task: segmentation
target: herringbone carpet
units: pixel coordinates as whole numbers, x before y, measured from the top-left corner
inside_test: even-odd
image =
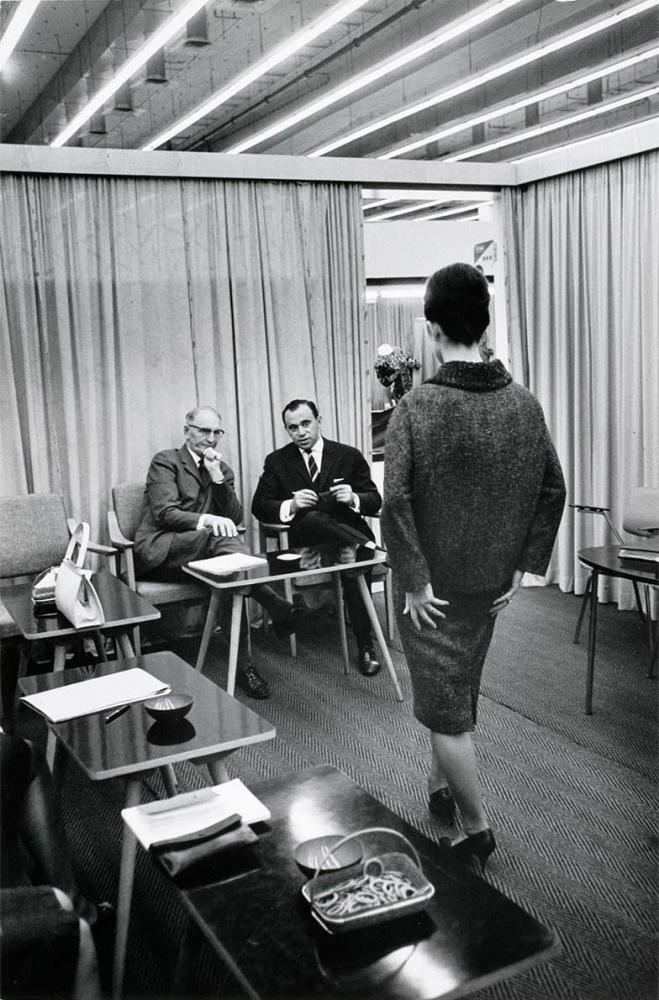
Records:
[[[600,608],[594,717],[582,714],[586,647],[571,642],[579,600],[551,588],[523,590],[499,622],[486,666],[476,739],[488,808],[499,844],[486,873],[491,883],[559,932],[564,952],[551,962],[477,994],[479,1000],[645,1000],[656,998],[656,832],[654,825],[656,758],[656,681],[646,679],[647,655],[644,630],[635,614]],[[425,783],[428,754],[426,734],[414,719],[408,702],[398,704],[384,673],[371,680],[354,671],[345,678],[338,658],[336,633],[329,627],[311,643],[303,641],[297,662],[287,656],[287,647],[266,636],[255,641],[255,662],[269,679],[273,693],[270,701],[251,704],[277,726],[277,740],[235,753],[228,768],[247,783],[321,762],[333,763],[433,840],[445,833],[427,813]],[[127,981],[130,995],[161,998],[168,995],[177,947],[184,922],[171,891],[141,851],[138,863]],[[118,862],[120,782],[91,787],[72,766],[65,769],[64,794],[69,835],[84,882],[98,899],[114,894]],[[232,999],[239,995],[208,957],[199,975],[205,995]],[[202,784],[206,773],[185,765],[178,773],[184,787]],[[409,700],[410,686],[403,655],[393,652],[405,695]],[[178,651],[191,660],[195,648],[183,645]],[[216,663],[206,672],[215,679],[223,679]]]

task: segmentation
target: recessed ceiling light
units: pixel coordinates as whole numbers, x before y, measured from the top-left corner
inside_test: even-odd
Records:
[[[161,24],[159,28],[151,34],[145,42],[136,52],[120,65],[115,74],[84,106],[58,134],[51,142],[51,146],[58,147],[63,146],[115,93],[135,75],[139,68],[143,65],[170,40],[184,28],[187,21],[205,5],[206,0],[188,0],[181,9]]]
[[[339,148],[429,108],[444,103],[518,69],[536,62],[550,54],[561,50],[658,6],[659,0],[642,0],[640,2],[601,19],[594,20],[578,29],[532,49],[518,57],[450,87],[425,100],[403,108],[398,111],[350,132],[306,154],[310,157],[322,156]]]
[[[493,3],[485,4],[476,11],[460,18],[445,27],[402,49],[391,57],[352,78],[342,85],[327,93],[280,120],[231,146],[225,152],[232,154],[244,152],[308,119],[348,96],[365,88],[376,81],[484,23],[491,20],[522,1],[520,0],[497,0]]]
[[[267,55],[256,61],[247,71],[235,78],[199,105],[140,147],[144,150],[154,150],[207,115],[258,79],[276,67],[366,4],[370,0],[345,0],[333,7],[326,13],[276,47]]]
[[[0,73],[11,55],[34,13],[40,0],[20,0],[0,40]]]

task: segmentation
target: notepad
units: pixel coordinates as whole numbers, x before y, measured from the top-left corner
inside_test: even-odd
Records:
[[[142,845],[146,848],[187,836],[208,828],[236,813],[246,824],[268,821],[271,817],[270,810],[237,778],[215,786],[181,794],[168,799],[122,810],[122,817]]]
[[[170,691],[169,686],[159,679],[140,668],[132,668],[108,675],[94,678],[31,695],[23,696],[22,701],[54,723],[66,721],[122,705],[142,701]]]
[[[218,576],[223,576],[262,565],[267,565],[267,559],[246,553],[232,553],[201,560],[193,561],[188,564],[189,568],[198,570]]]

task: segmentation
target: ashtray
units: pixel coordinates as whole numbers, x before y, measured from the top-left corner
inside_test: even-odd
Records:
[[[332,849],[344,839],[340,834],[322,836],[300,843],[295,850],[295,861],[304,872],[313,874],[322,863],[322,872],[341,870],[356,864],[361,860],[363,852],[360,844],[356,840],[344,844],[335,851]]]
[[[186,693],[175,693],[173,692],[143,701],[144,707],[146,711],[150,716],[158,721],[170,721],[183,718],[190,710],[194,701],[193,697]]]

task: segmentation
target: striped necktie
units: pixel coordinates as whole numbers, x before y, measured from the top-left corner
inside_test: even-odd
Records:
[[[311,480],[313,483],[315,481],[318,475],[318,468],[315,460],[312,453],[311,449],[305,449],[305,453],[307,456],[308,469]]]

